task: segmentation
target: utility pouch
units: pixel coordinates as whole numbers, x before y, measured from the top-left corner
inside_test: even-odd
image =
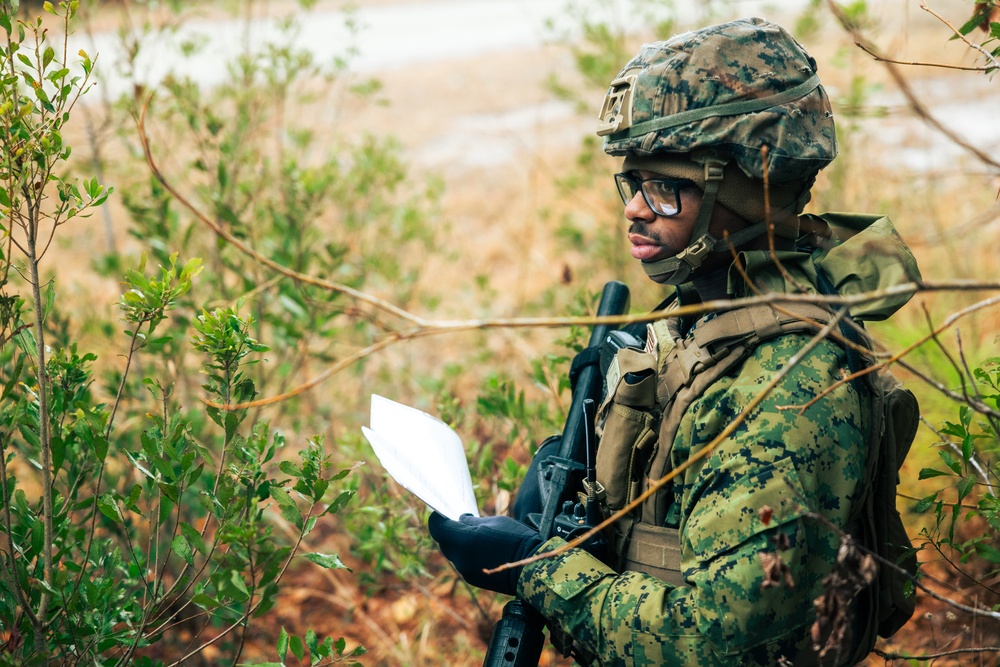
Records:
[[[656,355],[632,348],[622,348],[616,355],[609,369],[607,378],[608,394],[598,414],[602,429],[596,460],[597,479],[604,485],[607,511],[612,513],[621,509],[633,498],[640,488],[645,475],[645,468],[653,453],[657,441],[659,418],[659,412],[656,407]],[[631,522],[619,521],[614,525],[612,552],[620,556]]]

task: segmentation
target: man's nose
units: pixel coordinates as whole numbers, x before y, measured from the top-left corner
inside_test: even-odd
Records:
[[[643,220],[648,220],[655,217],[655,214],[648,205],[641,191],[637,191],[633,196],[626,206],[624,210],[625,217],[630,220],[640,219]]]

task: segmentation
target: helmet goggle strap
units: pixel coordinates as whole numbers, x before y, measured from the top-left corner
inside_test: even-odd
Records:
[[[705,187],[700,209],[692,233],[692,242],[682,251],[673,257],[651,262],[641,262],[646,274],[661,284],[679,285],[687,281],[691,274],[702,264],[709,254],[723,251],[730,246],[738,247],[765,232],[767,225],[763,222],[755,224],[721,240],[714,238],[708,231],[723,178],[725,162],[717,159],[709,159],[705,164]]]

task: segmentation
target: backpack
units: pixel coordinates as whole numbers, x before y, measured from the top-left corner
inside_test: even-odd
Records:
[[[861,526],[855,537],[869,550],[879,558],[878,573],[874,584],[861,591],[854,607],[855,627],[865,627],[865,636],[855,638],[854,645],[864,653],[854,657],[852,665],[863,659],[875,645],[877,635],[888,639],[914,615],[916,599],[913,582],[918,566],[916,554],[896,506],[896,488],[900,482],[899,471],[914,440],[919,423],[919,405],[913,393],[903,387],[895,376],[885,369],[864,375],[873,401],[872,422],[865,479],[865,494],[855,508],[855,521]],[[848,317],[840,321],[840,331],[847,340],[870,347],[870,341]],[[847,347],[849,368],[854,373],[867,368],[867,362],[855,349]],[[817,285],[823,294],[837,293],[825,271],[817,270]],[[859,616],[867,620],[861,624]]]
[[[916,599],[913,581],[919,564],[896,505],[896,489],[900,481],[899,472],[915,436],[919,420],[919,406],[912,392],[902,387],[898,380],[886,370],[872,375],[870,382],[875,408],[872,413],[873,429],[866,471],[866,494],[855,508],[859,528],[854,537],[879,558],[878,573],[874,584],[862,590],[855,602],[853,628],[863,628],[864,636],[854,638],[855,654],[847,664],[855,664],[865,658],[875,645],[876,635],[887,638],[896,633],[914,614]]]

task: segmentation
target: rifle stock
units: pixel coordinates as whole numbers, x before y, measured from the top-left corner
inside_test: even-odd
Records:
[[[555,533],[557,516],[566,501],[573,500],[587,468],[588,429],[593,430],[594,426],[584,407],[584,401],[588,399],[599,405],[603,391],[603,377],[597,362],[601,345],[611,329],[609,325],[598,324],[592,330],[587,349],[591,359],[581,370],[573,389],[572,399],[557,455],[549,457],[539,468],[542,511],[540,515],[533,515],[542,538],[547,541]],[[525,602],[515,599],[505,605],[501,619],[495,625],[483,667],[537,667],[544,641],[543,631],[544,619]],[[619,281],[610,281],[604,285],[597,312],[598,316],[620,315],[628,311],[629,288]]]

